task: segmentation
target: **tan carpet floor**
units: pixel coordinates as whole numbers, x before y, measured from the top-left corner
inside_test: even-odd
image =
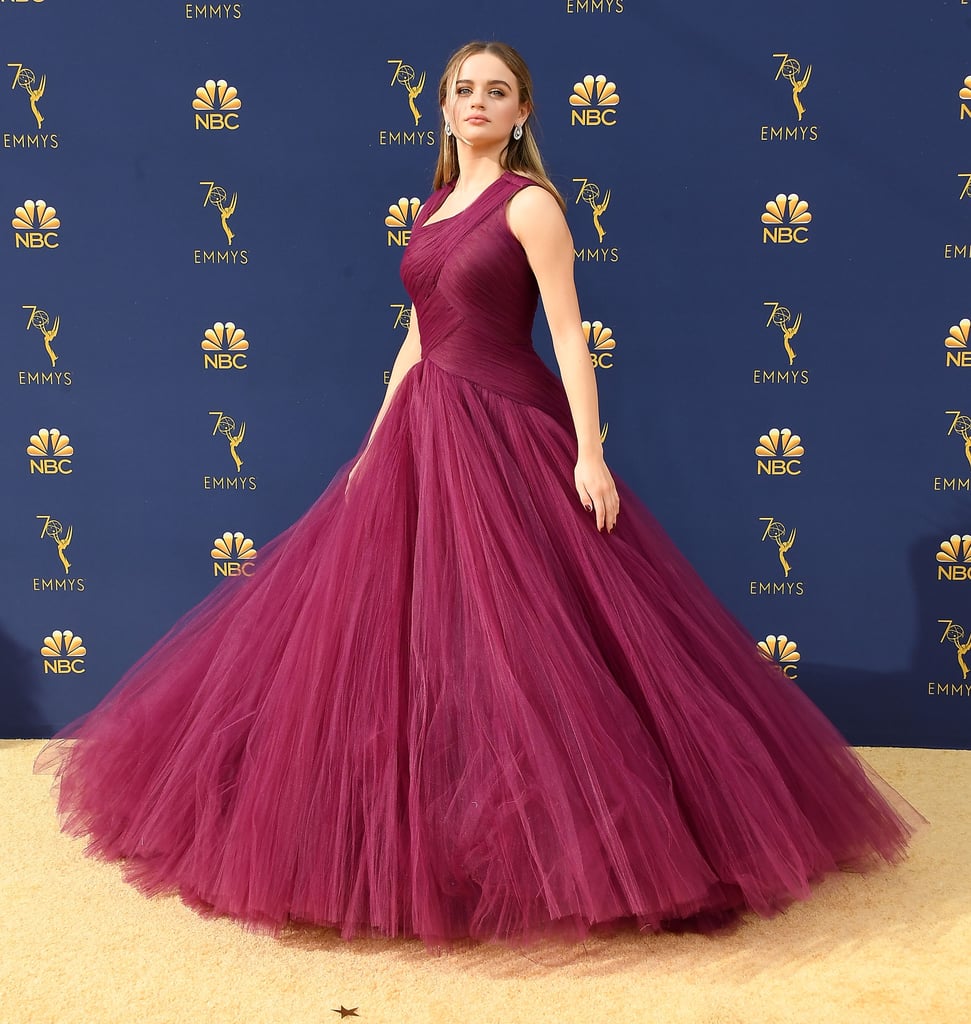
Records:
[[[575,945],[547,945],[522,953],[486,945],[434,958],[415,940],[340,940],[332,930],[308,928],[280,941],[248,933],[228,919],[204,920],[172,896],[148,900],[121,880],[119,867],[82,856],[82,843],[59,833],[48,776],[33,776],[30,769],[41,740],[0,740],[0,795],[4,814],[0,884],[0,1024],[318,1024],[345,1019],[373,1024],[531,1024],[595,1022],[685,1024],[964,1024],[971,1019],[971,883],[966,871],[971,841],[971,751],[859,748],[865,759],[929,819],[902,866],[865,875],[840,873],[817,886],[813,898],[768,921],[750,916],[733,934],[716,937],[624,934]]]

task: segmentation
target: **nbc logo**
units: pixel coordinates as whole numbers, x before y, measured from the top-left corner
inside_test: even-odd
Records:
[[[67,434],[62,434],[57,427],[39,429],[37,433],[31,435],[26,450],[29,460],[30,474],[53,475],[69,475],[73,472],[71,461],[74,451]]]
[[[946,359],[945,366],[950,367],[971,367],[971,353],[968,349],[969,334],[971,336],[971,320],[965,318],[955,325],[951,326],[948,334],[944,341],[946,349]]]
[[[191,105],[195,112],[195,129],[216,130],[235,130],[239,129],[238,112],[242,105],[237,89],[222,79],[216,81],[211,79],[197,89]]]
[[[57,230],[61,225],[54,208],[41,199],[37,200],[26,200],[23,205],[16,208],[11,224],[15,233],[15,248],[24,248],[33,249],[58,247]]]
[[[410,198],[402,197],[388,208],[388,214],[385,218],[385,224],[388,228],[387,237],[387,245],[390,247],[395,245],[403,247],[407,245],[410,239],[411,230],[421,206],[421,200],[415,197]]]
[[[971,117],[971,107],[969,107],[967,101],[971,100],[971,76],[965,77],[963,85],[959,91],[958,95],[961,102],[959,115],[961,121],[967,117]]]
[[[780,194],[765,204],[765,210],[761,216],[763,226],[763,243],[787,244],[794,242],[802,245],[808,241],[808,225],[812,220],[808,202],[794,193],[788,195]]]
[[[245,336],[244,330],[232,322],[216,322],[204,332],[201,348],[204,353],[203,368],[220,370],[233,369],[246,369],[249,343]]]
[[[612,126],[616,124],[616,108],[619,104],[620,98],[616,85],[601,74],[596,76],[586,75],[583,80],[574,84],[569,100],[571,107],[571,125],[596,126]]]
[[[796,643],[784,635],[769,635],[763,640],[758,642],[758,649],[764,657],[778,667],[790,679],[795,680],[797,676],[797,667],[801,657]]]
[[[609,327],[605,327],[601,321],[592,322],[584,320],[582,324],[583,333],[588,346],[591,346],[590,355],[595,368],[608,369],[612,367],[613,351],[616,346],[616,342]]]
[[[227,532],[215,539],[210,553],[213,563],[213,576],[220,577],[251,576],[255,569],[255,560],[258,552],[252,541],[239,531],[233,533]]]
[[[971,535],[955,535],[941,542],[936,557],[938,565],[937,580],[964,581],[970,579],[969,568],[971,564]]]
[[[781,429],[773,427],[768,433],[761,436],[755,450],[757,458],[757,475],[770,475],[774,476],[787,475],[795,476],[801,474],[801,459],[805,452],[800,436],[794,433],[787,427]]]
[[[44,658],[44,674],[83,674],[85,669],[83,660],[87,653],[81,637],[68,630],[54,630],[50,635],[45,637],[40,652]]]

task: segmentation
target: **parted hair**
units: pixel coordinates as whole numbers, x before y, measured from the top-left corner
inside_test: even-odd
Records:
[[[565,202],[547,174],[532,129],[534,105],[531,75],[525,61],[513,47],[501,42],[472,41],[464,45],[451,56],[442,75],[439,88],[439,106],[444,109],[455,96],[459,73],[464,62],[468,57],[481,53],[489,53],[503,61],[513,74],[518,85],[520,103],[528,105],[529,111],[520,140],[511,137],[500,158],[502,168],[532,180],[553,195],[565,214]],[[458,177],[459,169],[456,138],[445,133],[443,124],[440,133],[440,146],[432,188],[436,190]]]

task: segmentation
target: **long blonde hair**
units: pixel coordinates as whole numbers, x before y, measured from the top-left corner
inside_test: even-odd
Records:
[[[566,208],[564,200],[546,173],[531,127],[534,107],[531,75],[525,61],[513,47],[501,42],[474,41],[463,46],[450,57],[441,79],[439,89],[439,107],[444,108],[448,99],[454,96],[459,72],[466,58],[479,53],[489,53],[499,58],[512,72],[518,82],[520,103],[528,105],[530,114],[523,126],[523,136],[517,140],[511,137],[500,158],[502,168],[532,180],[553,195],[565,214]],[[442,130],[440,134],[440,148],[433,181],[433,189],[437,190],[458,176],[459,168],[456,139]]]

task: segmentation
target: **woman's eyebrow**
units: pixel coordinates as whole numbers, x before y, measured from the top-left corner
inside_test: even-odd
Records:
[[[491,80],[486,83],[488,85],[496,85],[496,84],[505,86],[507,88],[511,87],[503,80]],[[465,84],[474,84],[470,79],[461,79],[456,82],[456,85]]]

